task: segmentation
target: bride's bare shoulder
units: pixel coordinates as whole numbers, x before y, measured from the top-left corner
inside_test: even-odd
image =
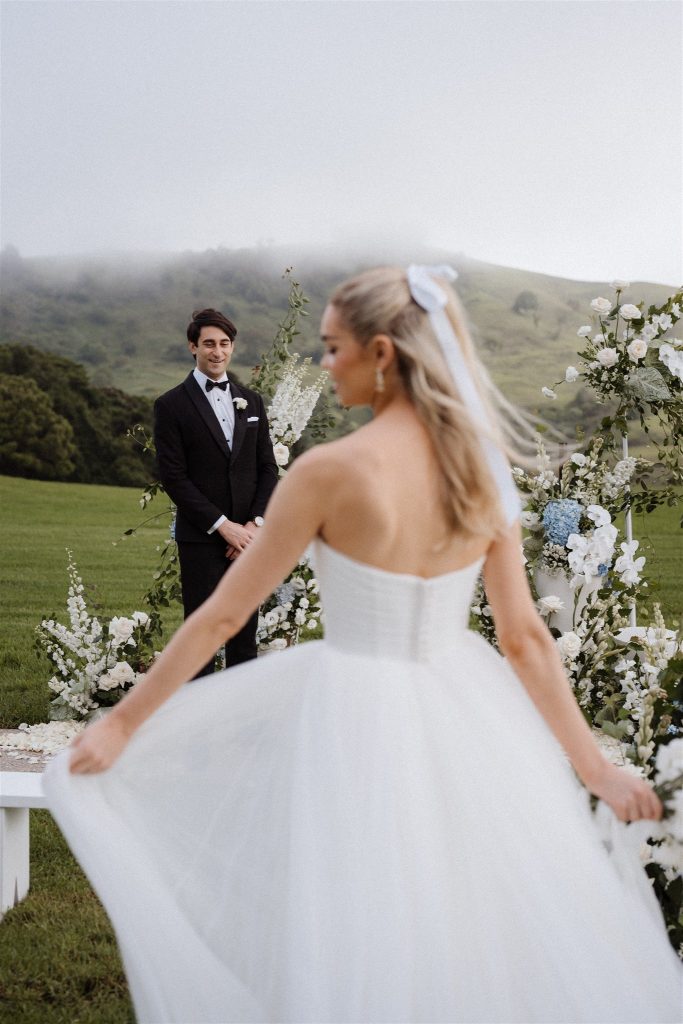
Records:
[[[291,469],[303,481],[304,476],[310,481],[317,480],[324,484],[334,482],[337,487],[345,481],[352,481],[372,469],[376,454],[370,439],[364,436],[364,428],[360,428],[351,435],[318,445],[297,458]]]

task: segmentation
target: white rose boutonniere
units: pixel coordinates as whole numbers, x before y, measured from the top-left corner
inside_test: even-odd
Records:
[[[247,408],[247,402],[244,398],[240,397],[234,397],[232,400],[237,410],[243,410]]]

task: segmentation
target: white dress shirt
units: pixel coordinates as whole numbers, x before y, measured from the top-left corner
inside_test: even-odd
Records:
[[[213,411],[229,446],[232,448],[235,416],[235,410],[232,399],[229,382],[225,392],[218,388],[213,388],[209,391],[206,390],[206,382],[211,379],[195,367],[193,375],[200,387],[203,394]],[[207,532],[211,534],[224,522],[228,519],[223,514],[211,527]],[[228,380],[227,374],[223,374],[218,383]]]

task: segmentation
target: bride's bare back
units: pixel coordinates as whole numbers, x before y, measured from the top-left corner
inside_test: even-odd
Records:
[[[409,402],[397,400],[374,421],[349,436],[324,446],[311,454],[318,462],[319,471],[329,474],[330,484],[326,497],[321,536],[332,547],[354,559],[388,571],[431,577],[464,567],[485,554],[491,540],[454,534],[448,525],[442,504],[438,465],[429,435]]]

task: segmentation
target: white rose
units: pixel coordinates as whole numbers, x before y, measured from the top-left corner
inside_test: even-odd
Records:
[[[641,333],[646,339],[650,340],[657,336],[658,330],[656,325],[648,322],[641,328]]]
[[[637,337],[628,345],[627,350],[628,354],[632,361],[636,362],[645,357],[648,347],[647,341],[643,338]]]
[[[526,528],[532,528],[540,524],[540,517],[538,513],[531,511],[523,511],[520,516],[521,525]]]
[[[307,623],[307,627],[309,630],[313,630],[317,627],[317,623],[316,619],[312,618],[310,619],[309,619]]]
[[[618,355],[616,349],[612,348],[603,348],[596,355],[597,361],[605,368],[611,368],[618,360]]]
[[[577,334],[578,337],[586,337],[591,334],[592,329],[592,325],[583,325],[578,329]]]
[[[619,311],[622,318],[628,321],[642,318],[642,313],[635,304],[625,304],[621,306]]]
[[[128,618],[114,616],[109,623],[108,632],[113,639],[113,643],[115,647],[127,644],[131,639],[136,624],[133,620]]]
[[[126,662],[117,662],[115,666],[106,673],[101,676],[97,683],[97,688],[103,690],[107,690],[135,682],[138,677],[130,665]]]
[[[139,611],[135,611],[132,616],[133,621],[139,626],[146,626],[149,622],[149,614]]]
[[[555,641],[562,657],[566,660],[573,660],[581,651],[582,642],[578,635],[572,631],[564,633]]]
[[[629,287],[630,287],[630,282],[623,280],[619,279],[615,279],[610,283],[610,287],[611,287],[616,291],[621,291]]]
[[[596,297],[590,304],[592,309],[601,316],[609,314],[612,309],[612,301],[602,297]]]
[[[573,366],[568,366],[565,372],[565,380],[567,383],[571,383],[578,379],[580,375],[579,371]]]
[[[539,610],[543,614],[550,614],[555,613],[565,608],[564,602],[557,595],[547,595],[539,600],[538,604]]]
[[[552,400],[556,399],[556,393],[551,389],[547,387],[541,387],[541,391],[544,396]]]
[[[273,446],[273,451],[275,459],[277,465],[281,467],[285,466],[288,462],[290,453],[288,447],[279,441],[278,443]]]

